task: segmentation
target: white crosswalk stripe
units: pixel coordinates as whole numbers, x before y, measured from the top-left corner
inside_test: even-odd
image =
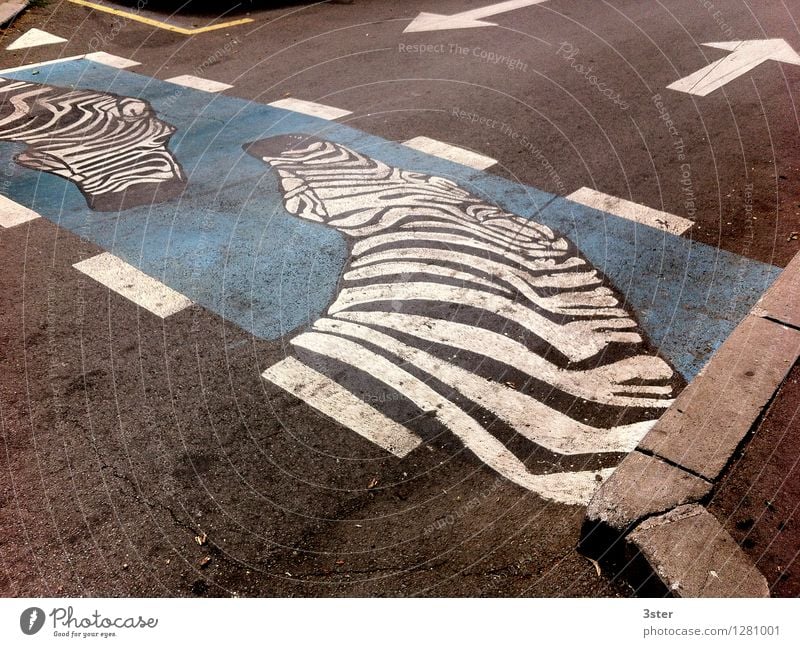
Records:
[[[583,187],[565,197],[569,200],[642,224],[677,235],[682,234],[693,226],[693,221],[670,213],[658,210],[630,201],[603,193],[587,187]]]
[[[192,305],[188,298],[127,263],[115,255],[106,252],[75,264],[76,269],[112,290],[161,318],[166,318]]]

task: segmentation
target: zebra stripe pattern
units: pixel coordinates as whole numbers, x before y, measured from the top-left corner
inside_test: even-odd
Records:
[[[25,167],[58,175],[76,184],[92,209],[103,211],[112,211],[168,200],[181,194],[186,184],[184,173],[167,147],[175,128],[158,119],[149,104],[143,100],[86,90],[77,90],[0,78],[0,140],[27,143],[27,149],[15,157],[16,162]]]
[[[286,135],[263,140],[244,147],[277,173],[286,209],[293,215],[333,227],[352,239],[352,255],[340,281],[341,289],[326,315],[290,341],[296,353],[266,370],[264,377],[330,417],[400,456],[416,447],[426,425],[432,419],[499,474],[545,498],[566,503],[585,503],[624,453],[631,451],[683,386],[682,379],[650,346],[609,282],[580,255],[571,242],[542,225],[488,204],[446,179],[391,167],[336,143],[302,135]],[[537,453],[549,467],[528,470],[525,460]],[[566,466],[563,457],[581,455],[577,469]],[[505,429],[505,443],[492,431]]]

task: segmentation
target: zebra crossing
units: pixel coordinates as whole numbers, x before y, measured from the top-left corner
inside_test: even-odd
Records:
[[[181,75],[167,79],[167,81],[175,84],[208,92],[220,92],[233,87],[232,85],[195,76],[196,75]]]
[[[473,151],[468,150],[458,147],[423,136],[419,136],[406,141],[405,145],[420,151],[447,159],[454,162],[480,170],[485,170],[497,164],[497,160]]]
[[[191,305],[191,301],[154,278],[147,275],[112,254],[106,252],[74,264],[75,269],[163,319],[183,310]]]
[[[318,118],[332,120],[338,119],[352,114],[351,111],[345,110],[324,104],[291,97],[274,101],[269,104],[274,107],[292,111]]]
[[[293,98],[258,105],[215,93],[219,89],[184,80],[180,103],[175,101],[174,84],[120,71],[127,64],[95,56],[55,62],[41,68],[43,84],[25,66],[2,74],[0,135],[8,170],[3,192],[19,206],[17,213],[38,213],[107,250],[75,267],[163,318],[195,303],[235,323],[260,339],[286,339],[286,356],[263,370],[264,383],[295,397],[307,407],[402,459],[432,438],[448,433],[497,474],[547,500],[582,505],[647,431],[702,364],[700,349],[717,346],[750,305],[744,291],[697,336],[676,338],[664,325],[697,325],[697,304],[710,289],[770,282],[777,269],[696,244],[667,229],[642,226],[642,221],[526,187],[480,172],[495,160],[466,156],[429,141],[394,144],[334,122],[350,112]],[[667,255],[701,277],[695,286],[656,272],[668,233]],[[576,458],[568,469],[562,457]]]
[[[588,187],[582,187],[567,196],[570,200],[611,213],[618,216],[625,218],[678,235],[682,235],[690,229],[694,224],[692,220],[609,195]]]
[[[571,487],[565,490],[559,476],[531,475],[521,460],[499,443],[469,409],[486,410],[532,443],[560,455],[630,452],[672,400],[676,375],[673,369],[648,346],[637,324],[599,273],[583,260],[569,242],[546,227],[486,204],[448,180],[394,168],[331,142],[302,136],[284,136],[249,144],[246,150],[264,161],[279,175],[288,213],[325,224],[356,240],[335,301],[311,329],[290,340],[295,349],[315,357],[331,383],[341,379],[342,367],[367,374],[438,421],[499,474],[541,496],[566,503],[584,503],[609,470],[585,470],[564,474]],[[600,428],[576,419],[573,397],[598,408],[614,409],[604,417],[625,423]],[[296,360],[272,367],[263,375],[283,386],[297,370]],[[501,382],[504,377],[522,373],[519,390]],[[607,350],[614,344],[626,347],[621,358]],[[469,401],[468,409],[453,403],[454,393]],[[339,405],[316,401],[316,407],[325,412]],[[571,368],[571,364],[592,362],[589,370]],[[362,419],[371,426],[375,415]]]

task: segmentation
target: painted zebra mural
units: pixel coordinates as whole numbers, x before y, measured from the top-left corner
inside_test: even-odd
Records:
[[[58,175],[76,184],[93,210],[114,211],[168,200],[181,194],[187,182],[182,169],[166,147],[175,128],[157,118],[150,105],[144,100],[88,90],[78,90],[0,78],[0,140],[25,143],[28,147],[14,158],[16,162],[25,167]]]
[[[245,146],[246,151],[268,164],[278,175],[286,209],[293,215],[333,227],[350,238],[353,249],[336,298],[325,316],[290,341],[295,353],[264,371],[264,377],[321,412],[401,457],[435,433],[452,433],[483,462],[511,481],[548,499],[568,503],[584,503],[624,454],[632,450],[683,385],[681,377],[653,350],[607,280],[582,257],[571,242],[535,221],[499,210],[448,180],[392,167],[335,143],[302,135],[272,137]]]

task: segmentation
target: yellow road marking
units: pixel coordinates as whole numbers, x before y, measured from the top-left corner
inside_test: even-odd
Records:
[[[193,35],[253,22],[255,21],[251,18],[247,18],[196,28],[185,28],[172,25],[168,23],[148,18],[134,13],[116,9],[84,0],[69,0],[69,2],[126,18],[126,19],[135,21],[155,27],[185,35]]]

